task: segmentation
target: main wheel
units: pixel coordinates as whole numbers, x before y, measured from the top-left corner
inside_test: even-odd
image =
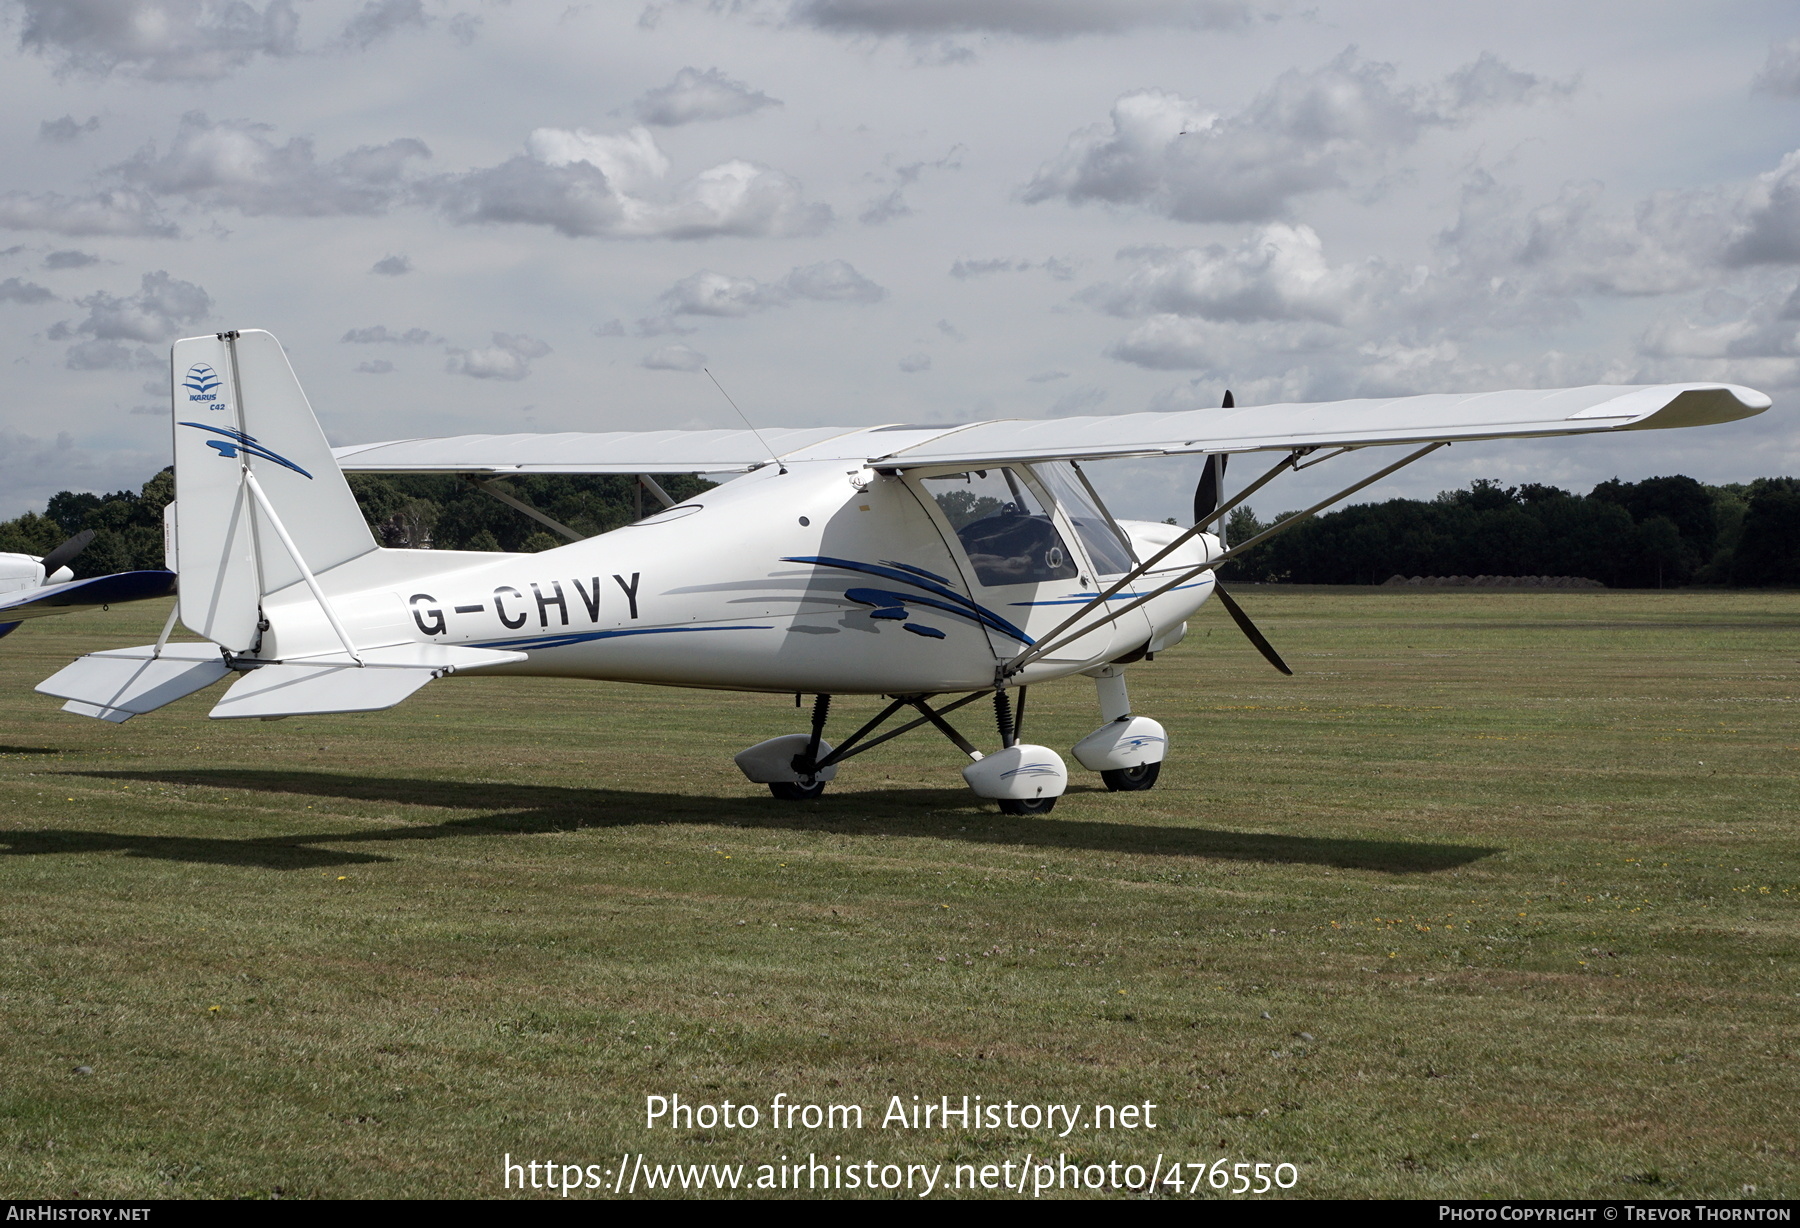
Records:
[[[1114,791],[1143,791],[1152,788],[1158,780],[1161,765],[1159,761],[1136,767],[1102,771],[1101,776],[1108,789]]]
[[[997,799],[1001,813],[1026,816],[1048,814],[1054,808],[1057,798],[1052,796],[1029,799]]]
[[[826,787],[825,781],[816,781],[809,783],[787,782],[770,782],[768,786],[774,798],[793,801],[802,800],[815,800],[821,797]]]

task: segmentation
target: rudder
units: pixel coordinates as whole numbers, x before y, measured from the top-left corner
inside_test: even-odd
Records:
[[[262,597],[303,580],[301,572],[249,486],[258,485],[309,569],[318,574],[377,547],[279,342],[263,329],[178,340],[172,351],[171,386],[176,486],[175,555],[179,572],[181,621],[191,630],[237,653],[252,650],[258,641]]]

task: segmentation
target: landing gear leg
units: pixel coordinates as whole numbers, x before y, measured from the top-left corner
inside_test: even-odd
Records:
[[[793,734],[771,739],[744,750],[733,759],[750,781],[766,784],[774,797],[784,800],[815,800],[823,794],[826,783],[836,775],[837,769],[830,744],[822,739],[830,709],[832,696],[820,693],[814,700],[811,734]]]
[[[802,777],[797,781],[771,781],[768,786],[773,796],[783,800],[815,800],[824,794],[825,781],[815,776],[824,729],[829,715],[832,696],[826,693],[816,695],[812,713],[811,734],[805,749],[793,758],[792,767]]]
[[[1095,678],[1102,717],[1107,722],[1076,745],[1072,753],[1084,767],[1099,772],[1109,791],[1144,791],[1156,785],[1167,746],[1166,730],[1155,720],[1132,715],[1123,667],[1111,665],[1089,672]]]

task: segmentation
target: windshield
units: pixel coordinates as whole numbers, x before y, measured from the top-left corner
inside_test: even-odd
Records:
[[[1025,482],[1012,469],[996,468],[922,479],[921,485],[934,499],[957,534],[982,585],[994,586],[1073,578],[1079,573],[1076,564],[1047,511]]]
[[[1122,537],[1072,462],[1060,461],[1033,465],[1034,471],[1060,506],[1074,528],[1098,573],[1103,576],[1124,574],[1134,565],[1129,545]]]

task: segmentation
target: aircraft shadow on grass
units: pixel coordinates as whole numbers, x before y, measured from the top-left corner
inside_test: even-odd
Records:
[[[439,823],[240,839],[141,835],[70,829],[0,832],[0,855],[108,852],[168,860],[291,870],[395,860],[384,853],[354,851],[355,847],[476,836],[527,835],[589,828],[691,824],[945,839],[1000,846],[1092,850],[1145,855],[1321,865],[1401,874],[1439,871],[1462,866],[1501,851],[1497,847],[1243,833],[1215,829],[1003,815],[989,810],[965,790],[884,789],[796,803],[759,798],[726,798],[539,785],[350,776],[322,772],[209,769],[161,772],[71,772],[67,775],[484,812],[476,816]]]

